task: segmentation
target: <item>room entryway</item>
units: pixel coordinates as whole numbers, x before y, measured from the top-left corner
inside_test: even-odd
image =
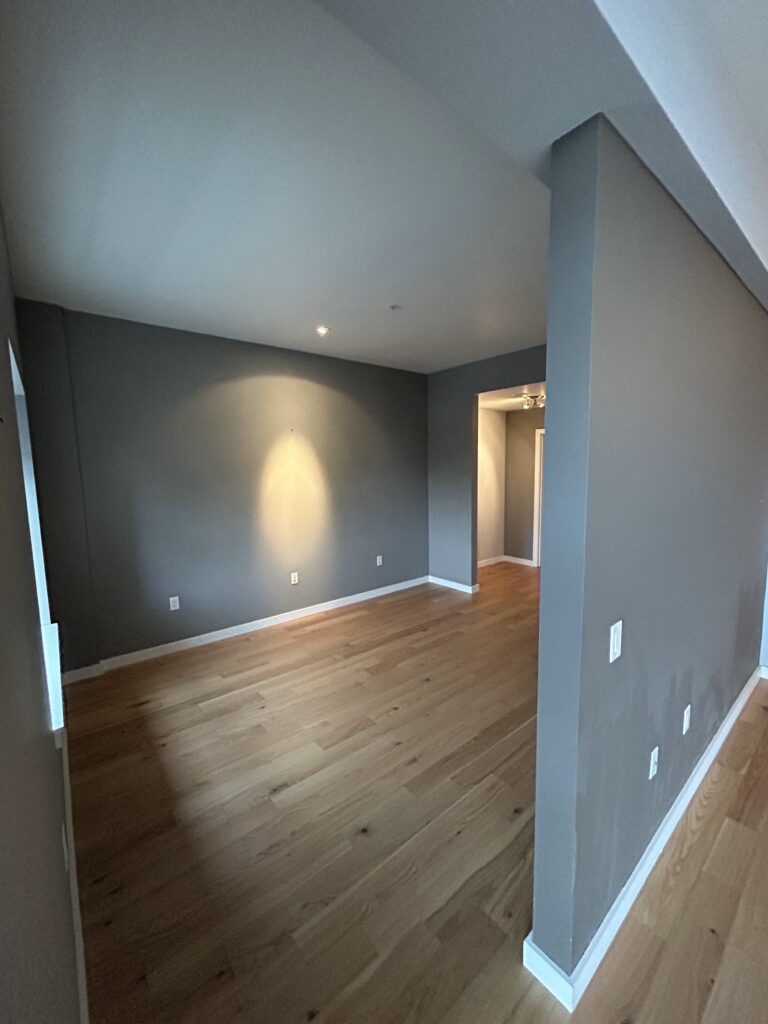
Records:
[[[535,567],[541,563],[541,523],[546,385],[542,382],[478,394],[476,520],[478,566],[483,567],[500,562],[508,562]]]

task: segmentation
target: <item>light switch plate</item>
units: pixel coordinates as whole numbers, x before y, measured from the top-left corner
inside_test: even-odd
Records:
[[[656,775],[658,770],[659,748],[657,745],[651,752],[649,768],[649,780],[652,780]]]
[[[380,554],[376,556],[376,565],[378,566],[382,566],[383,564],[383,555]]]
[[[169,607],[171,611],[179,610],[180,606],[180,600],[178,596],[171,596],[169,599]]]
[[[623,620],[619,620],[611,626],[610,630],[609,649],[609,663],[612,663],[620,657],[622,649]]]
[[[684,710],[682,734],[686,735],[690,728],[691,716],[691,704],[689,703]]]
[[[291,585],[295,585],[299,583],[299,575],[298,571],[292,571],[290,574],[290,581]]]

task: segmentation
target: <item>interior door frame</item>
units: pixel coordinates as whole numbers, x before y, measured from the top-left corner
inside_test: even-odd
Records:
[[[534,484],[532,564],[537,567],[541,565],[541,516],[543,469],[543,446],[545,434],[545,428],[536,428],[535,433],[534,458]]]

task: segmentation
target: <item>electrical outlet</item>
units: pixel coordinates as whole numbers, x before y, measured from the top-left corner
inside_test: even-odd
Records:
[[[383,555],[380,554],[376,556],[376,565],[380,567],[381,566],[383,565]]]
[[[169,606],[171,611],[179,610],[180,606],[180,601],[179,596],[171,596],[169,599]]]
[[[657,746],[653,748],[650,756],[649,773],[648,777],[650,781],[656,776],[658,769],[659,747]]]
[[[620,657],[622,649],[623,620],[619,620],[610,627],[609,652],[609,663],[612,663]]]
[[[299,582],[299,575],[298,571],[292,571],[290,574],[290,581],[291,585],[297,585]]]
[[[683,721],[682,734],[686,735],[690,728],[691,716],[691,704],[689,703],[684,710]]]

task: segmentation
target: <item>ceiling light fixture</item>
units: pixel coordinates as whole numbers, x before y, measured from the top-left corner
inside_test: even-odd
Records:
[[[525,395],[523,401],[523,409],[527,410],[535,408],[544,408],[546,403],[546,397],[543,393],[538,395],[531,396]]]
[[[330,333],[330,329],[328,326],[322,325],[317,325],[316,330],[317,334],[323,337]]]

